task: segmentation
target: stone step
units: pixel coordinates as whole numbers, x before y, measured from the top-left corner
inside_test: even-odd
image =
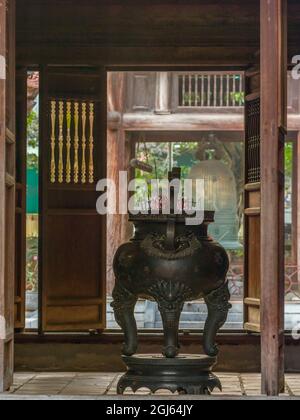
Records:
[[[181,322],[191,322],[195,321],[198,322],[205,321],[207,317],[207,311],[204,313],[199,313],[185,312],[181,314]],[[228,321],[226,322],[241,322],[241,314],[237,313],[234,313],[230,312],[228,316]]]
[[[107,322],[107,329],[117,330],[121,331],[120,327],[119,326],[116,322],[112,321],[108,321],[110,322]],[[149,328],[153,329],[154,327],[153,325],[152,327],[150,326],[146,327],[144,322],[137,322],[137,328],[143,330],[141,329]]]
[[[205,322],[207,318],[207,312],[203,313],[198,313],[186,312],[181,314],[181,322],[187,323],[188,322],[192,323],[195,322]],[[241,314],[235,313],[229,313],[227,321],[229,323],[235,322],[240,323],[242,320]],[[160,313],[158,312],[157,311],[155,318],[155,323],[159,322],[160,323],[162,322]]]
[[[135,307],[135,312],[138,313],[144,313],[147,303],[145,302],[138,302]],[[107,303],[106,307],[107,313],[113,313],[113,309],[110,304]]]
[[[135,318],[137,322],[144,322],[145,318],[145,314],[143,313],[135,313]],[[107,322],[114,321],[115,321],[115,317],[113,313],[109,313],[111,314],[107,314],[106,318]]]
[[[183,310],[183,312],[207,312],[207,307],[205,303],[191,302],[193,303],[185,303]],[[231,302],[232,308],[232,312],[241,313],[243,313],[243,304],[240,302]]]
[[[204,322],[181,322],[180,325],[180,329],[189,330],[196,330],[203,329],[204,327]],[[227,322],[223,329],[226,330],[230,329],[231,330],[238,330],[243,328],[243,324],[240,322]],[[163,328],[162,323],[163,322],[157,322],[156,321],[154,329],[161,329]]]

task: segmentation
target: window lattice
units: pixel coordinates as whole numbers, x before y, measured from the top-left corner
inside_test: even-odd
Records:
[[[260,182],[260,145],[261,141],[260,132],[260,97],[254,100],[247,103],[246,108],[246,132],[247,164],[247,183],[253,183]]]

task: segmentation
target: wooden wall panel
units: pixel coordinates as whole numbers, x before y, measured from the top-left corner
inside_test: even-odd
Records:
[[[156,78],[156,72],[134,72],[132,73],[126,73],[126,83],[127,87],[126,102],[126,111],[130,112],[153,111],[155,107]]]
[[[246,243],[246,248],[247,262],[245,270],[245,275],[246,279],[245,286],[245,329],[249,331],[260,332],[260,299],[261,291],[260,260],[260,215],[248,215],[246,218],[246,230],[247,234]]]
[[[47,300],[53,300],[61,298],[77,299],[84,298],[86,299],[101,295],[101,254],[97,255],[97,251],[101,248],[102,237],[101,234],[101,220],[100,216],[76,215],[66,213],[54,215],[49,212],[46,235],[49,243],[46,252],[45,256],[48,266],[48,275],[51,279],[47,288]]]

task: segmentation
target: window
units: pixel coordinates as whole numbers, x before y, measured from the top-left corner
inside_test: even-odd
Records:
[[[116,174],[116,160],[111,157],[116,156],[115,147],[119,148],[118,156],[124,154],[125,160],[121,165],[122,169],[127,168],[132,176],[148,180],[166,178],[168,171],[175,167],[181,167],[184,178],[201,176],[205,178],[212,189],[215,190],[216,220],[210,227],[209,233],[227,249],[230,259],[229,281],[233,307],[224,328],[228,330],[243,330],[244,261],[243,226],[244,154],[244,75],[239,72],[146,72],[109,72],[108,95],[110,102],[108,112],[108,127],[112,127],[108,134],[108,173]],[[162,322],[156,303],[140,300],[136,307],[136,318],[139,329],[162,329]],[[186,304],[182,314],[180,327],[185,330],[202,329],[207,316],[207,306],[201,301]],[[119,328],[115,321],[111,304],[114,279],[112,268],[112,255],[108,255],[108,265],[107,328],[112,329]],[[127,233],[127,239],[131,237],[132,227],[125,216],[121,222],[118,218],[115,224],[111,222],[108,234],[108,249],[111,253],[116,247],[115,238],[112,237],[111,229],[122,222],[120,230]],[[124,89],[124,103],[120,127],[115,127],[116,115],[113,103],[114,92],[119,92],[122,85]],[[131,159],[137,159],[153,167],[153,173],[149,174],[138,169],[129,170]],[[216,114],[227,123],[224,131],[207,128]],[[236,132],[236,125],[231,132],[228,122],[233,114],[238,115],[240,122],[240,131]],[[192,130],[187,128],[192,121],[193,126]],[[123,74],[123,84],[119,84]],[[208,120],[203,120],[204,112]]]

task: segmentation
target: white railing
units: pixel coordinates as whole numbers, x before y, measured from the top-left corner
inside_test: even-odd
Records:
[[[217,108],[224,107],[228,108],[237,107],[243,107],[245,98],[244,89],[244,74],[237,72],[213,72],[198,72],[196,73],[182,73],[178,74],[178,84],[179,108],[191,108],[202,107]]]

